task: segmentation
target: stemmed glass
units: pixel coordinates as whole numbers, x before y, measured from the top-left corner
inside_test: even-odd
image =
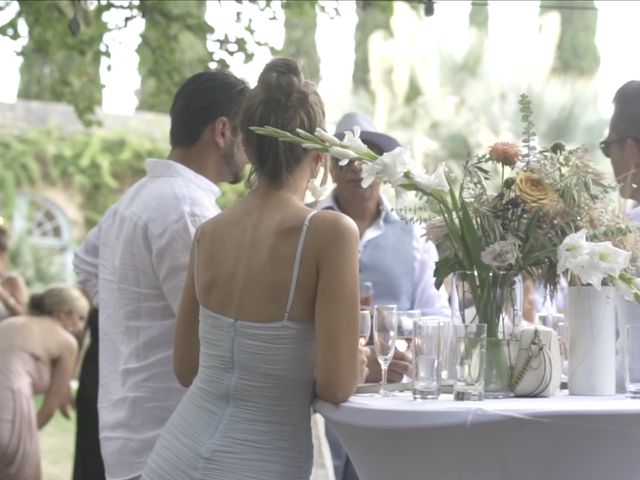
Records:
[[[387,371],[394,354],[396,340],[397,336],[398,318],[396,305],[376,305],[374,310],[373,327],[374,346],[376,355],[381,367],[382,379],[380,393],[381,396],[389,396],[392,394],[386,389],[387,383]]]
[[[371,330],[371,316],[369,310],[361,310],[359,313],[359,343],[362,347],[366,345],[370,336]]]

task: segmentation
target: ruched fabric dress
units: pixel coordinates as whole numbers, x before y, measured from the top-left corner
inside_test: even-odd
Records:
[[[314,395],[315,342],[313,323],[290,321],[288,315],[294,295],[305,235],[312,212],[305,221],[298,244],[284,320],[261,323],[234,320],[200,306],[200,361],[198,375],[167,424],[155,446],[142,477],[146,480],[215,480],[301,480],[310,478],[313,459],[313,449],[310,425],[310,408]]]
[[[23,480],[35,478],[40,468],[40,459],[37,422],[33,394],[43,393],[49,388],[51,372],[50,365],[38,359],[31,354],[21,350],[0,351],[0,480]]]

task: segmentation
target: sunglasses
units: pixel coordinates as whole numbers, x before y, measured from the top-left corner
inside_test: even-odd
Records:
[[[602,140],[599,144],[600,149],[603,154],[606,158],[610,158],[610,148],[612,144],[625,142],[629,139],[632,139],[638,141],[638,139],[631,137],[622,137],[612,140]]]

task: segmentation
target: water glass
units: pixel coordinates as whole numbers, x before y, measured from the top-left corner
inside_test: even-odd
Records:
[[[374,309],[373,328],[374,347],[377,359],[381,367],[382,379],[380,393],[383,397],[392,395],[386,388],[387,382],[387,371],[394,354],[397,335],[398,318],[396,305],[376,305]]]
[[[400,352],[408,352],[413,338],[413,332],[414,322],[421,318],[421,310],[398,310],[398,331],[396,347]]]
[[[457,324],[455,328],[457,344],[456,357],[456,380],[453,388],[454,394],[454,400],[483,400],[484,396],[484,374],[486,358],[486,324]]]
[[[440,320],[436,319],[431,319],[425,318],[415,320],[413,327],[413,341],[412,345],[414,374],[413,379],[413,399],[437,399],[439,395],[439,361],[442,351],[442,338],[441,331],[444,327],[444,323]]]
[[[626,396],[629,398],[640,398],[640,325],[626,325],[625,354],[624,362],[625,366],[625,380]]]
[[[359,313],[359,344],[362,346],[367,345],[370,336],[371,330],[371,316],[369,310],[361,310]]]

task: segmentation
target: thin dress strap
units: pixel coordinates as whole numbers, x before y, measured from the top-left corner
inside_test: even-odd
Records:
[[[297,283],[300,263],[305,237],[311,217],[318,212],[315,210],[311,212],[306,218],[302,228],[297,247],[292,276],[286,308],[284,316],[284,322],[288,321],[290,311]]]

